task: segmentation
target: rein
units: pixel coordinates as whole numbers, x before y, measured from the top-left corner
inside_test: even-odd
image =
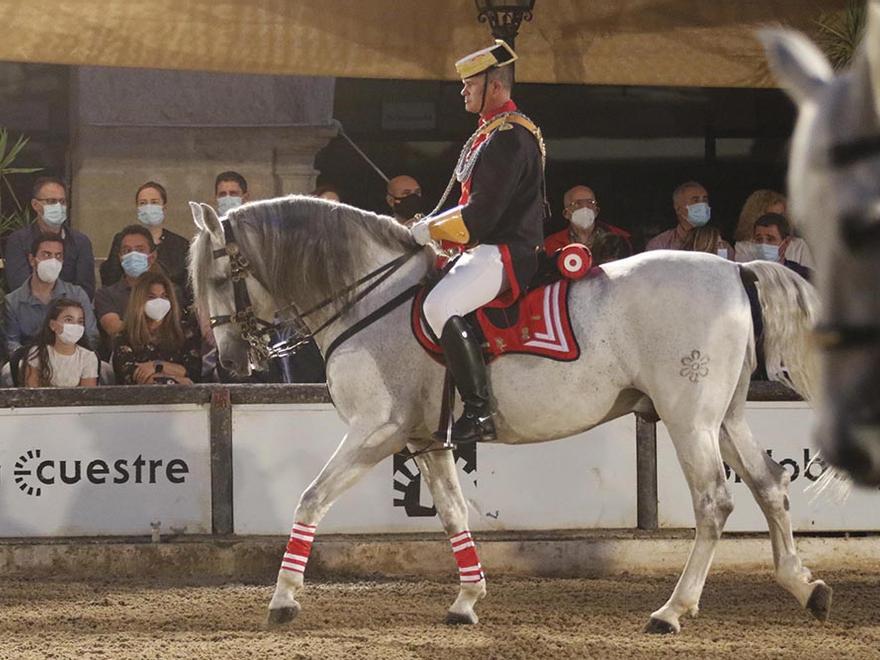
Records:
[[[250,262],[242,255],[230,222],[222,222],[225,245],[212,253],[214,259],[229,257],[231,264],[231,277],[234,293],[235,312],[230,315],[209,316],[210,328],[231,324],[237,329],[241,337],[248,345],[250,356],[253,362],[263,362],[270,358],[292,355],[302,346],[352,309],[355,304],[362,300],[404,265],[416,252],[405,254],[379,267],[301,314],[290,304],[276,311],[276,315],[289,310],[293,312],[297,326],[292,337],[269,346],[269,333],[292,327],[287,322],[270,322],[258,317],[254,311],[245,281],[249,277],[259,280],[252,270]],[[348,329],[335,339],[325,355],[325,362],[338,345],[413,295],[417,289],[416,285],[395,298]],[[304,319],[336,301],[370,280],[375,280],[314,331],[308,332]]]

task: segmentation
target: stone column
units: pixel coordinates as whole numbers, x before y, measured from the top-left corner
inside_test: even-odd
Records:
[[[187,201],[193,200],[214,203],[213,181],[219,172],[233,169],[247,178],[252,199],[312,191],[317,173],[313,166],[316,154],[337,132],[331,125],[334,79],[285,76],[264,76],[82,67],[73,74],[72,115],[72,219],[74,226],[91,237],[98,259],[106,256],[113,235],[124,225],[136,222],[134,197],[137,186],[151,179],[163,184],[169,193],[166,227],[189,238],[194,232]]]

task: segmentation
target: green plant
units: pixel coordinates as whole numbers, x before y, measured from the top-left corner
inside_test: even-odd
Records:
[[[10,145],[8,129],[0,128],[0,236],[28,224],[33,220],[30,208],[21,204],[16,195],[10,179],[14,176],[19,175],[34,174],[43,168],[26,168],[13,166],[16,160],[30,139],[20,135],[14,143]],[[8,191],[6,198],[11,200],[13,208],[4,208],[4,195]]]
[[[835,69],[845,68],[851,61],[863,35],[866,22],[866,0],[849,0],[843,12],[829,12],[821,14],[819,18],[814,21],[817,29],[816,41],[828,58]]]

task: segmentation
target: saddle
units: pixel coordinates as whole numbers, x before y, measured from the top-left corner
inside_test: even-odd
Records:
[[[468,315],[466,319],[480,338],[487,363],[505,354],[529,354],[564,362],[578,360],[580,349],[571,327],[568,304],[568,296],[571,280],[562,277],[554,261],[549,261],[541,266],[524,294],[511,302],[508,292],[504,292],[486,305]],[[412,305],[411,328],[416,339],[428,354],[440,364],[445,364],[442,349],[424,319],[422,309],[424,299],[436,281],[424,285],[416,294]]]

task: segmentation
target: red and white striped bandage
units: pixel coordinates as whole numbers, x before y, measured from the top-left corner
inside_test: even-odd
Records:
[[[450,538],[450,541],[456,562],[458,566],[460,575],[460,582],[465,583],[479,582],[485,578],[478,557],[473,539],[469,531],[466,530]]]
[[[316,527],[299,523],[294,523],[286,548],[281,565],[281,570],[287,570],[303,574],[311,551]]]

